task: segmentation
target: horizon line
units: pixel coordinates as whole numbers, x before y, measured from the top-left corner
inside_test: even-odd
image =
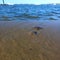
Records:
[[[60,4],[60,3],[44,3],[44,4],[42,3],[42,4],[28,4],[28,3],[24,3],[24,4],[28,4],[28,5],[47,5],[47,4],[53,4],[53,5]],[[12,3],[5,3],[5,4],[2,4],[2,5],[7,5],[8,4],[8,5],[16,5],[16,4],[12,4]],[[17,3],[17,5],[19,5],[19,3]],[[23,5],[23,3],[21,3]],[[1,4],[0,5],[1,5]]]

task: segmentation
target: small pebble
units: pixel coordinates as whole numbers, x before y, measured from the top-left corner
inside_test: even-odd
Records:
[[[34,29],[39,30],[44,28],[38,26],[36,27],[34,27]]]
[[[32,50],[32,48],[31,48],[28,50]]]
[[[36,35],[38,34],[37,31],[33,31],[32,33]]]

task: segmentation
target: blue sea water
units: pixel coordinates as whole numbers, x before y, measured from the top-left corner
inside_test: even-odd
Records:
[[[25,4],[20,4],[10,5],[6,5],[8,4],[4,5],[0,4],[0,21],[6,21],[19,20],[60,20],[60,4],[55,5],[51,4],[41,5],[35,5],[29,4],[31,5]]]

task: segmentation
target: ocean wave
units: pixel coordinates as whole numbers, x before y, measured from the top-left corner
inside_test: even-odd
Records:
[[[32,15],[25,13],[20,15],[15,16],[13,17],[20,18],[27,18],[32,19],[39,18],[39,16],[34,15],[30,14]]]
[[[37,19],[42,20],[56,20],[60,19],[60,6],[59,8],[60,5],[53,5],[55,6],[51,5],[29,5],[25,4],[27,5],[0,5],[0,21],[3,20],[20,20],[25,19],[25,20],[30,19],[34,20],[32,19],[39,20]],[[50,7],[47,7],[48,6]],[[54,16],[54,17],[53,18],[53,16]],[[57,17],[57,18],[56,19],[56,17]]]

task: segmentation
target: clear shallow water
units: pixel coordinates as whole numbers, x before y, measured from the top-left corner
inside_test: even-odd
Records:
[[[16,5],[0,5],[0,21],[6,21],[19,20],[59,20],[60,18],[60,5],[59,4],[57,5],[51,5],[53,4],[49,5],[51,4],[47,5],[31,5],[23,4],[25,5],[19,4],[21,5],[14,4]]]

